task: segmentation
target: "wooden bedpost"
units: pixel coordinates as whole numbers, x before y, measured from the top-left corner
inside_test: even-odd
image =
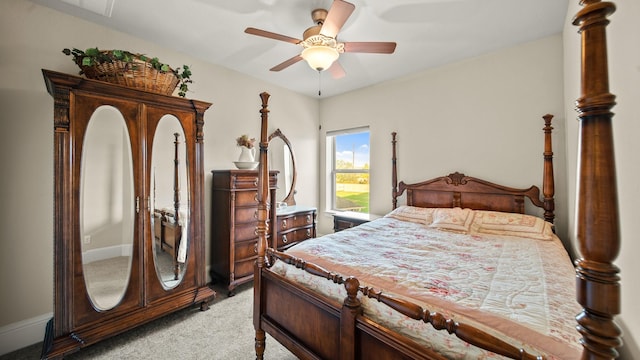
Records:
[[[544,139],[544,155],[543,188],[544,214],[545,220],[553,224],[555,217],[555,202],[554,198],[555,192],[555,185],[553,167],[552,135],[553,127],[550,125],[553,118],[552,114],[547,114],[543,116],[545,123],[545,127],[543,128],[545,136]]]
[[[180,134],[176,132],[173,134],[175,139],[174,142],[174,203],[174,220],[177,231],[177,236],[175,234],[173,259],[174,267],[174,280],[179,280],[180,270],[180,265],[177,259],[178,250],[182,239],[182,225],[180,225],[181,221],[179,212],[181,207],[180,202],[179,168],[179,138]],[[161,242],[161,248],[162,246],[162,240]]]
[[[609,92],[606,36],[607,16],[615,11],[614,3],[595,0],[583,0],[579,2],[583,7],[575,16],[572,24],[579,26],[582,42],[581,97],[576,101],[580,127],[580,132],[577,203],[577,237],[581,259],[576,260],[577,286],[577,300],[584,309],[576,318],[578,323],[577,329],[582,335],[583,354],[581,359],[615,359],[618,355],[617,348],[622,345],[620,328],[614,322],[614,316],[620,313],[620,287],[619,268],[613,264],[618,254],[620,246],[616,178],[611,108],[615,105],[615,96]]]
[[[260,95],[262,101],[261,116],[261,127],[259,148],[260,148],[258,172],[258,191],[257,193],[258,205],[257,215],[258,221],[256,232],[258,236],[257,250],[258,256],[255,264],[254,277],[254,307],[253,312],[254,318],[256,359],[260,360],[263,359],[265,348],[265,332],[260,325],[260,317],[262,313],[261,304],[261,278],[260,271],[267,265],[266,252],[267,246],[268,222],[269,203],[268,199],[269,193],[269,168],[267,160],[268,146],[269,143],[267,131],[268,125],[268,111],[267,106],[270,95],[263,91]]]
[[[397,132],[391,132],[392,138],[392,201],[393,209],[397,208],[398,187],[397,178],[397,163],[396,146],[397,142],[396,138]]]
[[[356,332],[356,319],[358,315],[362,314],[361,301],[357,298],[360,282],[354,277],[350,277],[345,280],[344,285],[347,292],[347,296],[344,300],[341,310],[340,323],[340,359],[343,360],[356,359],[356,346],[357,342],[355,334]]]

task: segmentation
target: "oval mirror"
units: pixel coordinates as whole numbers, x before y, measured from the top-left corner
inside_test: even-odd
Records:
[[[178,119],[172,115],[165,115],[160,120],[157,126],[153,140],[151,171],[151,210],[154,261],[157,275],[166,290],[176,287],[180,282],[185,272],[189,229],[189,195],[186,161],[186,149],[184,132]]]
[[[291,144],[287,138],[280,129],[276,129],[268,138],[269,141],[270,169],[279,171],[276,193],[276,197],[279,203],[291,206],[297,204],[294,197],[296,192],[295,188],[297,176],[295,158]],[[275,138],[277,140],[272,142]]]
[[[100,310],[107,310],[116,306],[123,298],[130,278],[134,235],[134,222],[135,218],[133,168],[130,138],[123,115],[113,106],[100,106],[92,115],[87,126],[81,160],[80,203],[80,237],[84,278],[87,290],[94,307]]]

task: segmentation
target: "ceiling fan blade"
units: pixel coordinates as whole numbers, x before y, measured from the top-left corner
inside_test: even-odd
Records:
[[[338,33],[347,20],[355,9],[355,5],[345,1],[339,0],[334,0],[328,12],[321,29],[320,34],[328,37],[335,38]]]
[[[344,42],[344,52],[369,53],[377,53],[390,54],[394,52],[396,47],[396,42]]]
[[[259,29],[249,27],[245,29],[245,33],[264,37],[291,43],[296,45],[300,43],[301,40],[291,37]]]
[[[299,55],[297,55],[293,57],[271,68],[270,71],[276,71],[274,72],[280,71],[304,59]]]
[[[347,75],[344,69],[338,61],[335,61],[332,65],[328,70],[333,78],[335,79],[339,79]]]

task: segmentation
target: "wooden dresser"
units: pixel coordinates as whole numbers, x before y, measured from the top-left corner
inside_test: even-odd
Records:
[[[212,184],[211,244],[211,275],[212,281],[220,280],[228,284],[229,296],[234,295],[234,288],[253,279],[254,263],[257,256],[257,237],[256,233],[257,219],[257,170],[214,170]],[[271,198],[275,198],[278,171],[271,171],[269,177]]]
[[[282,251],[298,243],[307,239],[316,237],[316,208],[295,205],[276,210],[276,226],[277,230],[274,243],[271,246]]]

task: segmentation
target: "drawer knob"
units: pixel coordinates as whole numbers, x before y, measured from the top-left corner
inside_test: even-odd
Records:
[[[256,178],[253,183],[255,187],[256,186],[258,185],[258,179]]]
[[[311,229],[307,229],[306,232],[306,237],[309,238],[311,237]]]
[[[256,210],[253,215],[256,220],[258,217],[258,210]]]
[[[285,219],[283,220],[282,221],[282,228],[285,229],[287,228],[287,220]]]
[[[306,219],[307,223],[311,223],[311,216],[309,213],[307,216],[306,214]]]
[[[282,242],[286,244],[288,240],[287,239],[287,235],[283,235],[282,238]]]
[[[257,242],[254,246],[254,253],[257,253],[258,251],[258,249]]]

